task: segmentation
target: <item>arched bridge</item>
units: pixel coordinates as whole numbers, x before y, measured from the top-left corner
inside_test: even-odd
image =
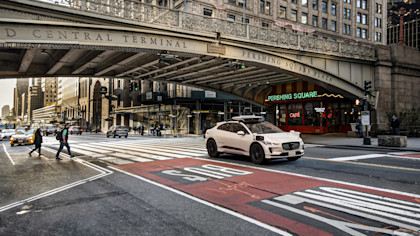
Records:
[[[0,2],[0,78],[76,76],[105,77],[115,77],[170,82],[221,92],[262,103],[274,84],[279,84],[302,80],[309,81],[349,97],[363,97],[363,80],[373,80],[374,74],[375,51],[373,47],[325,40],[308,36],[290,33],[277,29],[268,29],[150,5],[130,0],[107,1],[81,0],[70,0],[55,4],[43,1],[23,0],[10,0]]]

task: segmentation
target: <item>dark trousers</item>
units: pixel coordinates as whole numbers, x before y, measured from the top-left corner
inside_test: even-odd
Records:
[[[69,142],[66,142],[60,141],[60,146],[56,155],[56,157],[59,157],[59,155],[62,150],[65,145],[67,149],[69,155],[72,156],[70,149],[70,147],[68,143]]]
[[[38,144],[35,144],[35,148],[34,149],[30,151],[30,154],[38,149],[38,152],[40,156],[41,154],[41,144],[37,145]]]

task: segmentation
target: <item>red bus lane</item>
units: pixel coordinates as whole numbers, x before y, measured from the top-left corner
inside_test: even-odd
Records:
[[[420,235],[420,197],[411,193],[406,195],[383,190],[367,188],[308,177],[224,163],[186,158],[115,166],[119,169],[142,177],[186,193],[198,198],[234,211],[290,233],[300,235],[367,235],[371,234]]]

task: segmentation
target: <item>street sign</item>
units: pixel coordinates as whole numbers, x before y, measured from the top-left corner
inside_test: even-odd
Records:
[[[361,115],[362,121],[361,119],[362,125],[370,125],[370,111],[361,111]]]
[[[106,94],[107,92],[107,87],[102,86],[101,88],[100,86],[100,94]]]

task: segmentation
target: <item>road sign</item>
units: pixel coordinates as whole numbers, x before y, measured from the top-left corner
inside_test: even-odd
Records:
[[[107,92],[107,87],[102,86],[101,88],[100,86],[100,94],[106,94]]]
[[[370,125],[370,111],[361,111],[362,123],[362,125]]]

